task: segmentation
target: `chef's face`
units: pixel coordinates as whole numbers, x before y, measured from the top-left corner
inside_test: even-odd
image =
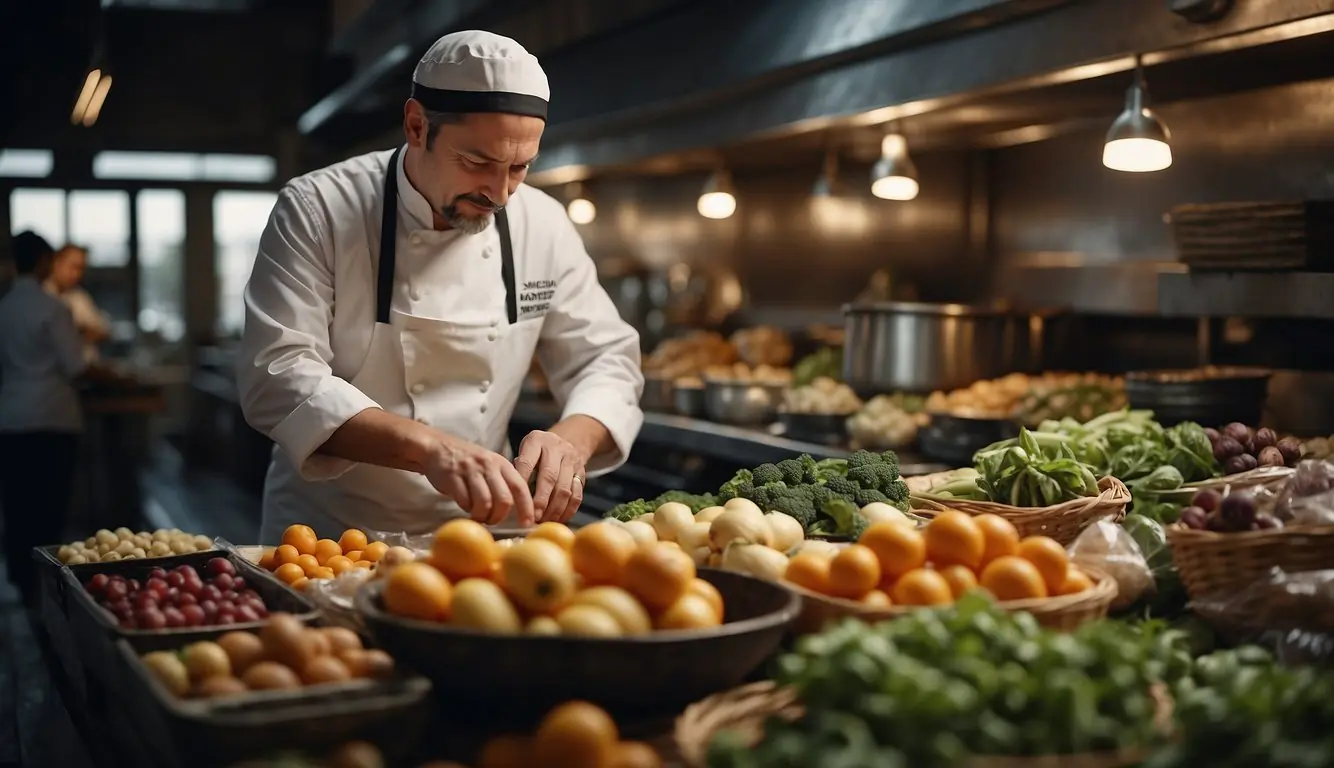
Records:
[[[441,223],[472,235],[485,230],[495,212],[507,204],[510,196],[524,179],[537,154],[545,122],[539,118],[507,114],[472,114],[447,117],[432,123],[417,102],[410,100],[405,108],[405,130],[410,148],[409,155],[412,182],[427,200]]]
[[[50,278],[60,290],[65,291],[78,286],[82,279],[86,268],[86,254],[82,249],[73,247],[65,247],[56,253],[51,261]]]

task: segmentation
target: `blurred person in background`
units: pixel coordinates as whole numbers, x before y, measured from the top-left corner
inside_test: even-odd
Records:
[[[67,306],[44,289],[37,276],[50,267],[53,251],[48,243],[33,232],[24,232],[13,237],[11,250],[17,275],[11,290],[0,299],[0,497],[4,518],[4,546],[8,575],[30,607],[35,605],[35,576],[31,548],[58,542],[69,510],[83,420],[75,382],[88,369],[83,340]]]
[[[110,337],[108,320],[81,284],[87,265],[87,250],[79,246],[68,244],[56,251],[51,259],[43,284],[47,292],[61,300],[70,310],[77,328],[84,341],[85,358],[92,362],[98,358],[98,344]]]

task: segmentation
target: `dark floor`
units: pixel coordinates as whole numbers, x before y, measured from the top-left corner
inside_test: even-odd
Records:
[[[53,685],[30,622],[12,585],[0,579],[0,768],[23,766],[30,768],[82,768],[105,764],[99,744],[84,745]],[[144,476],[144,512],[145,528],[175,528],[225,538],[233,543],[244,544],[256,541],[259,518],[259,499],[243,492],[223,478],[203,473],[184,471],[179,455],[167,444],[156,446],[151,464]],[[69,531],[67,539],[87,537],[88,531]]]

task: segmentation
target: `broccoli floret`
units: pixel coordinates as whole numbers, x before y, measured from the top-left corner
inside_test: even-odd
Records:
[[[889,465],[882,463],[868,465],[864,465],[849,471],[848,480],[854,480],[862,488],[880,490],[890,487],[898,478]]]
[[[858,541],[870,524],[865,517],[858,515],[854,520],[851,527],[845,535],[849,536],[852,541]]]
[[[888,498],[892,502],[907,502],[910,494],[910,491],[906,483],[901,478],[897,478],[881,490]]]
[[[755,487],[751,482],[747,481],[736,485],[727,487],[724,492],[719,494],[718,499],[721,502],[725,502],[735,498],[740,498],[751,499],[756,491]]]
[[[813,506],[817,510],[823,507],[823,505],[835,497],[834,492],[829,489],[826,485],[812,485],[804,487],[809,487]]]
[[[753,481],[756,486],[761,486],[776,482],[784,482],[784,474],[775,464],[769,463],[765,463],[760,465],[753,470]]]
[[[799,486],[794,488],[786,488],[774,494],[770,500],[770,504],[766,507],[766,511],[778,511],[793,517],[805,527],[809,526],[816,518],[816,508],[813,503],[813,486]]]
[[[847,464],[849,472],[860,467],[878,464],[882,463],[880,455],[867,450],[857,450],[850,455],[847,460]]]
[[[697,513],[702,509],[717,504],[717,497],[712,494],[693,494],[678,490],[669,490],[659,496],[651,502],[655,510],[662,505],[669,502],[679,502],[689,507],[693,513]]]
[[[760,507],[762,511],[769,511],[772,507],[773,499],[777,496],[789,490],[788,486],[780,482],[774,482],[756,488],[753,495],[749,498],[753,501]]]
[[[901,473],[899,458],[895,452],[891,450],[885,450],[880,456],[882,463],[890,467],[895,477],[898,477]]]
[[[802,481],[807,484],[813,484],[818,482],[823,479],[819,463],[814,460],[809,454],[801,454],[797,460],[801,465],[803,469],[803,476]]]
[[[864,489],[858,491],[853,498],[854,502],[859,508],[875,502],[888,502],[889,500],[887,496],[879,491],[874,489]]]
[[[805,479],[805,468],[801,462],[797,459],[787,459],[777,463],[776,467],[782,474],[782,478],[785,483],[792,486],[800,485],[804,483]]]
[[[823,486],[833,494],[851,498],[861,488],[858,484],[849,478],[836,477],[828,480]]]
[[[730,480],[723,484],[718,494],[719,498],[727,500],[741,496],[745,497],[738,490],[744,486],[753,486],[753,476],[751,471],[747,469],[740,469]]]
[[[861,532],[866,526],[866,520],[860,513],[859,509],[851,501],[844,499],[833,499],[820,509],[821,515],[813,529],[826,535],[859,537]]]
[[[604,514],[604,517],[615,519],[627,522],[654,511],[656,507],[649,501],[640,499],[615,506]]]

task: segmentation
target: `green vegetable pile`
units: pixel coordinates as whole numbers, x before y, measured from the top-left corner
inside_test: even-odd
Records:
[[[779,659],[776,682],[794,689],[806,713],[794,722],[771,718],[759,746],[746,745],[737,734],[722,732],[710,746],[708,764],[712,768],[804,768],[818,765],[932,768],[958,765],[970,755],[1027,755],[1064,754],[1145,746],[1159,740],[1154,684],[1180,680],[1190,673],[1191,661],[1183,635],[1158,623],[1094,622],[1068,634],[1042,629],[1028,613],[1006,613],[976,592],[947,608],[919,610],[897,620],[870,625],[851,620],[799,641],[795,650]]]
[[[773,464],[768,462],[750,470],[742,469],[719,490],[719,498],[724,501],[739,497],[754,501],[762,510],[784,512],[801,522],[808,535],[859,537],[868,523],[856,510],[873,502],[889,503],[906,512],[908,508],[908,488],[900,477],[897,455],[891,450],[880,454],[860,449],[845,459],[816,460],[805,454]]]
[[[1173,689],[1174,714],[1181,737],[1145,762],[1145,768],[1193,768],[1200,765],[1215,768],[1325,768],[1334,764],[1334,675],[1327,671],[1309,667],[1289,668],[1278,666],[1266,652],[1253,646],[1212,654],[1196,660],[1193,675],[1180,681]]]
[[[792,383],[795,388],[808,385],[822,377],[827,377],[838,381],[842,380],[843,353],[841,348],[831,347],[824,347],[798,361],[792,370]]]
[[[1098,475],[1091,466],[1077,457],[1068,439],[1061,435],[1047,432],[1033,432],[1021,427],[1019,437],[998,442],[978,451],[974,456],[975,470],[971,472],[956,472],[949,482],[932,488],[926,497],[984,500],[994,501],[1020,507],[1045,507],[1074,499],[1099,495]]]
[[[694,514],[701,510],[719,504],[719,500],[714,494],[691,494],[677,490],[670,490],[651,500],[639,499],[621,504],[608,511],[604,516],[626,522],[655,511],[659,507],[669,502],[680,502],[689,507]]]

